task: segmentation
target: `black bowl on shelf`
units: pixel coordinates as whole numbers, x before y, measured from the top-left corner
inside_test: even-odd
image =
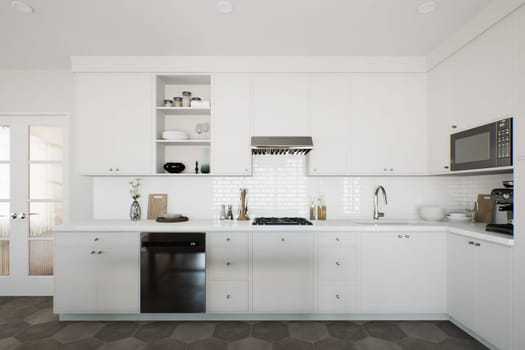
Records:
[[[169,163],[165,163],[163,167],[168,173],[180,173],[184,171],[185,170],[185,166],[183,163],[171,162],[167,162]]]

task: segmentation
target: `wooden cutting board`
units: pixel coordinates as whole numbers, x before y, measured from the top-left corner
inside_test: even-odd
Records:
[[[494,218],[495,202],[496,201],[492,200],[490,194],[478,194],[477,201],[477,209],[475,213],[475,221],[485,223],[493,223]]]
[[[167,194],[149,194],[148,208],[148,212],[147,219],[152,220],[156,219],[160,216],[167,213],[167,203],[168,199]]]

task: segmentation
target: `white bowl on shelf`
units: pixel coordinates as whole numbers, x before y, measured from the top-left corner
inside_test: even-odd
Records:
[[[188,135],[186,132],[177,130],[167,130],[162,132],[161,138],[165,140],[186,140],[188,139]]]
[[[419,217],[424,220],[427,221],[440,221],[444,219],[446,215],[445,210],[444,208],[437,206],[423,206],[419,208]]]

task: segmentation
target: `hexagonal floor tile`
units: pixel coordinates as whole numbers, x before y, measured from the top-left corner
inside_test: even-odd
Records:
[[[60,348],[60,343],[58,343],[55,339],[49,338],[43,338],[45,339],[41,339],[25,342],[16,350],[55,350]]]
[[[142,326],[136,333],[134,337],[141,340],[146,342],[163,338],[170,337],[173,333],[177,325],[176,323],[168,322],[152,322],[154,323],[149,323]]]
[[[349,340],[345,340],[329,337],[331,338],[326,338],[316,343],[315,344],[315,349],[318,350],[355,350],[355,347],[353,342]]]
[[[440,343],[441,349],[448,350],[485,350],[489,349],[483,345],[472,338],[471,339],[467,339],[451,337],[444,341],[445,342]]]
[[[148,342],[145,347],[144,350],[183,350],[186,348],[186,344],[179,341],[173,338],[164,338],[157,340]]]
[[[88,338],[84,339],[65,344],[60,346],[59,350],[96,350],[100,348],[104,343],[101,341],[95,338]]]
[[[103,328],[94,336],[101,340],[106,342],[110,342],[130,337],[134,334],[139,327],[138,323],[130,322],[117,322],[113,323],[109,323],[105,324]]]
[[[288,337],[289,335],[288,327],[284,323],[276,322],[261,322],[253,325],[252,333],[253,337],[265,340],[272,342]]]
[[[30,325],[25,322],[10,322],[3,324],[0,328],[0,339],[6,338],[14,336],[18,333],[29,327]]]
[[[309,343],[296,339],[290,338],[286,338],[274,343],[273,344],[273,350],[313,350],[313,344]]]
[[[251,337],[250,338],[246,338],[230,343],[229,350],[270,350],[272,349],[272,344],[266,341],[259,339]]]
[[[9,338],[0,339],[0,349],[5,350],[13,350],[17,348],[21,345],[21,342],[15,338],[13,337],[7,337]]]
[[[439,350],[441,349],[439,345],[434,343],[419,339],[415,338],[405,338],[398,342],[398,345],[404,350]]]
[[[103,323],[91,322],[80,322],[78,323],[73,323],[66,326],[53,336],[57,340],[61,343],[65,344],[78,341],[84,339],[92,337],[105,326]]]
[[[369,337],[359,341],[354,344],[356,349],[357,350],[402,350],[400,346],[392,342],[387,341],[380,339]]]
[[[406,337],[406,335],[400,328],[397,324],[393,322],[381,321],[376,321],[372,322],[369,322],[364,325],[365,330],[367,331],[370,336],[377,338],[386,340],[391,341],[399,340]]]
[[[234,341],[249,337],[251,329],[251,325],[243,322],[228,322],[224,323],[217,324],[214,333],[214,337],[228,341]]]
[[[18,333],[15,337],[19,340],[23,342],[46,338],[51,337],[67,325],[60,322],[53,321],[53,322],[42,323],[31,326],[25,329]]]
[[[327,329],[331,336],[340,339],[345,340],[358,341],[367,337],[367,336],[362,327],[362,326],[354,322],[337,322],[335,323],[330,323],[326,325]]]
[[[222,340],[215,338],[210,338],[203,340],[189,344],[187,348],[189,350],[227,350],[228,348],[228,343]]]
[[[99,349],[102,350],[143,350],[146,344],[142,341],[135,338],[131,338],[126,338],[106,343],[102,345]]]
[[[398,324],[402,330],[406,334],[410,337],[415,338],[421,339],[426,341],[434,343],[438,343],[447,339],[449,336],[438,327],[434,324],[430,322],[402,322]]]
[[[38,310],[34,313],[24,318],[24,321],[32,325],[42,323],[50,322],[54,321],[58,321],[58,315],[50,311],[52,310],[46,309],[35,309]]]
[[[208,338],[211,338],[213,334],[216,325],[212,323],[194,322],[192,323],[183,323],[178,325],[173,333],[173,337],[183,342],[189,343],[194,342]]]
[[[290,337],[309,342],[316,342],[320,340],[329,336],[328,330],[324,324],[315,322],[296,322],[292,323],[289,323],[288,326],[290,334]]]
[[[468,334],[452,323],[448,321],[437,321],[433,323],[450,337],[454,337],[461,338],[469,339],[472,338]]]

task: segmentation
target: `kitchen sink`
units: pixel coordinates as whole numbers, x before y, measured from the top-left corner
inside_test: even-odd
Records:
[[[368,225],[396,225],[401,226],[405,225],[426,224],[424,221],[414,220],[405,220],[383,219],[375,220],[371,219],[363,219],[359,220],[353,220],[351,221],[357,224]]]

